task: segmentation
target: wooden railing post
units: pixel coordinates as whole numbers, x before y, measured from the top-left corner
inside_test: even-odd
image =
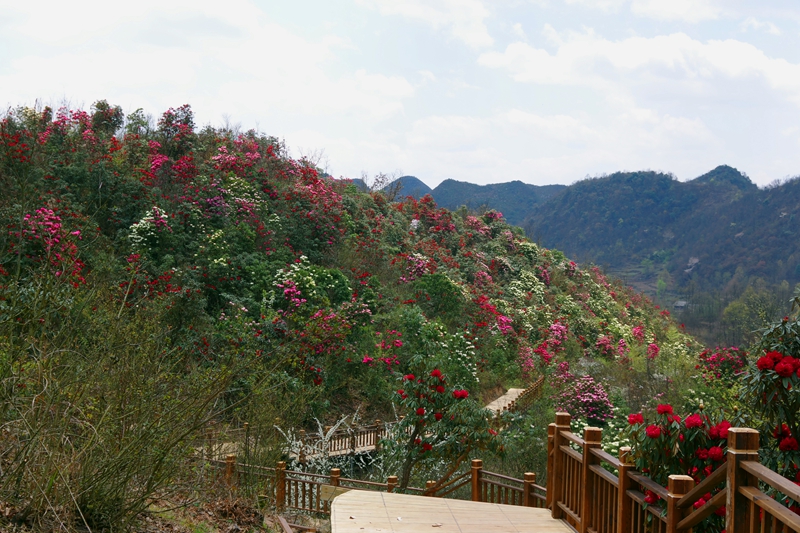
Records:
[[[523,488],[523,506],[528,507],[534,507],[536,499],[533,496],[534,488],[533,486],[536,482],[536,474],[527,472],[528,473],[524,473]]]
[[[339,486],[340,483],[341,471],[339,468],[332,468],[330,472],[330,485],[335,486]]]
[[[632,482],[628,474],[634,467],[630,459],[631,447],[622,447],[619,451],[619,457],[620,465],[618,469],[618,505],[616,531],[618,533],[627,533],[631,531],[633,501],[627,493],[631,488]]]
[[[481,494],[481,482],[482,460],[478,459],[473,459],[471,462],[471,477],[472,497],[472,501],[478,502],[482,501]]]
[[[667,509],[667,533],[677,533],[677,527],[680,522],[685,516],[689,512],[690,508],[679,509],[677,506],[678,501],[685,495],[694,488],[694,480],[690,476],[682,475],[670,475],[668,479],[668,494],[666,503]]]
[[[300,448],[298,458],[299,463],[305,464],[306,460],[305,447],[306,449],[306,434],[305,430],[300,429],[298,433],[298,439],[300,443]]]
[[[381,428],[382,427],[381,420],[377,419],[375,421],[374,442],[375,450],[376,452],[380,451]]]
[[[743,533],[747,532],[752,517],[748,517],[749,507],[747,498],[738,492],[740,487],[749,485],[757,486],[757,481],[740,467],[743,461],[758,461],[759,439],[759,432],[753,429],[745,428],[729,428],[728,433],[727,467],[726,528],[727,533]]]
[[[552,504],[554,491],[553,482],[553,471],[554,447],[555,423],[548,424],[547,449],[547,458],[546,499],[545,504],[546,508],[552,508]]]
[[[583,450],[583,462],[581,474],[581,493],[580,497],[581,503],[581,508],[580,533],[587,533],[589,527],[592,523],[593,508],[596,504],[594,496],[594,476],[589,466],[593,464],[599,464],[600,460],[590,452],[592,448],[601,448],[602,430],[594,427],[588,427],[584,429],[583,436],[584,441]]]
[[[285,474],[286,464],[284,461],[279,461],[276,466],[276,487],[275,491],[276,495],[276,509],[280,514],[284,507],[286,496],[286,478]]]
[[[236,489],[236,482],[235,478],[236,472],[236,456],[233,454],[227,454],[226,459],[225,482],[230,489]]]
[[[350,430],[351,434],[350,449],[353,454],[355,454],[357,447],[357,437],[358,429],[356,428],[357,429],[352,429]]]
[[[568,442],[561,434],[561,431],[570,431],[571,414],[563,412],[557,412],[553,442],[553,470],[551,487],[548,487],[548,494],[552,486],[553,491],[551,512],[554,519],[562,519],[565,514],[563,510],[558,503],[563,494],[564,472],[564,454],[559,448]]]
[[[432,480],[427,480],[429,481],[426,481],[425,491],[424,495],[432,497],[436,495],[432,492],[428,492],[430,489],[436,485],[436,482]]]
[[[390,493],[394,491],[398,484],[398,477],[396,476],[389,476],[387,480],[387,492]]]

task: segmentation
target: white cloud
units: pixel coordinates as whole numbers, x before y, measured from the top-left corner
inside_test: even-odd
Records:
[[[516,81],[540,84],[584,85],[604,90],[611,98],[641,88],[652,88],[658,92],[693,97],[718,94],[731,88],[725,84],[750,80],[761,81],[780,95],[800,106],[800,65],[778,58],[772,58],[751,44],[734,40],[700,42],[682,33],[647,38],[634,37],[612,42],[589,31],[563,35],[555,53],[520,42],[511,44],[502,52],[490,52],[480,55],[478,61],[483,66],[506,69]],[[554,42],[553,32],[545,28],[549,42]]]
[[[34,6],[13,7],[19,22],[13,29],[34,44],[15,57],[0,74],[0,83],[10,104],[29,103],[32,95],[55,100],[64,95],[90,102],[102,98],[120,104],[159,110],[189,102],[205,120],[218,120],[224,113],[251,118],[258,114],[290,113],[318,117],[349,113],[368,121],[383,120],[403,111],[403,102],[414,95],[415,89],[404,77],[358,69],[331,74],[326,65],[336,59],[339,48],[351,47],[348,40],[335,35],[323,35],[311,41],[269,21],[263,13],[249,0],[233,0],[223,4],[209,1],[182,0],[166,3],[150,0],[142,0],[132,16],[125,10],[106,10],[104,2],[90,1],[78,6],[55,3],[44,18]]]
[[[515,35],[524,41],[526,41],[527,37],[520,23],[516,23],[512,26],[512,30]]]
[[[755,30],[758,31],[763,30],[770,34],[778,36],[782,34],[781,30],[774,24],[768,21],[760,21],[753,17],[749,17],[740,24],[741,31]]]
[[[696,23],[705,20],[717,19],[722,13],[722,9],[716,0],[632,0],[631,5],[631,10],[634,14],[645,17],[664,20],[677,20],[692,23]]]
[[[378,9],[382,15],[398,15],[425,23],[437,30],[445,29],[455,38],[476,49],[493,45],[493,40],[489,33],[484,21],[488,18],[490,13],[480,0],[357,0],[360,4]]]
[[[716,19],[724,12],[718,0],[563,0],[568,4],[575,4],[608,12],[615,12],[630,4],[630,11],[637,16],[661,20],[674,20],[695,23],[705,20]]]

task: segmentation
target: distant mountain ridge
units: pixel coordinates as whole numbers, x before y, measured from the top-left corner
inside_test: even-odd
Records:
[[[533,209],[538,205],[546,201],[565,188],[565,185],[552,185],[538,186],[524,183],[518,180],[498,184],[480,185],[448,179],[439,184],[436,188],[432,189],[423,182],[414,176],[404,176],[387,185],[387,189],[396,190],[398,199],[409,196],[419,199],[426,194],[431,194],[439,206],[454,210],[463,205],[475,210],[482,207],[501,211],[508,222],[515,225],[522,225]]]
[[[800,281],[800,179],[794,179],[772,188],[760,189],[745,175],[734,168],[723,165],[693,180],[681,182],[670,175],[654,172],[619,172],[600,178],[582,180],[570,186],[532,212],[524,224],[526,231],[547,246],[557,246],[571,256],[620,269],[639,267],[668,271],[677,286],[685,286],[691,282],[721,287],[736,275],[745,278],[756,275],[771,283],[780,283],[783,279],[792,284]]]

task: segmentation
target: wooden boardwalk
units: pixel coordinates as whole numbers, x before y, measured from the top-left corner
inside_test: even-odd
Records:
[[[331,533],[406,533],[417,532],[446,533],[568,533],[574,531],[562,521],[553,519],[549,510],[536,508],[399,494],[357,490],[353,490],[335,497],[332,504]]]
[[[505,409],[509,408],[509,406],[521,396],[525,389],[519,388],[511,388],[504,394],[498,398],[486,405],[486,409],[488,409],[494,413],[501,412]]]

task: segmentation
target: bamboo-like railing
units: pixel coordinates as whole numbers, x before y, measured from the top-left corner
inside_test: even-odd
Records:
[[[726,506],[726,533],[777,533],[800,532],[800,517],[763,491],[777,492],[800,504],[800,486],[758,463],[759,433],[747,428],[729,428],[727,462],[697,486],[690,476],[670,475],[668,487],[664,488],[636,470],[630,462],[630,448],[622,448],[617,459],[601,449],[601,429],[586,428],[581,438],[570,431],[571,416],[566,413],[557,413],[555,422],[548,427],[548,468],[546,502],[554,518],[565,520],[580,533],[668,533],[687,532],[702,523],[720,507]],[[703,495],[719,488],[725,485],[700,509],[694,509],[693,504]],[[645,495],[648,489],[660,498],[660,504],[646,504]]]

